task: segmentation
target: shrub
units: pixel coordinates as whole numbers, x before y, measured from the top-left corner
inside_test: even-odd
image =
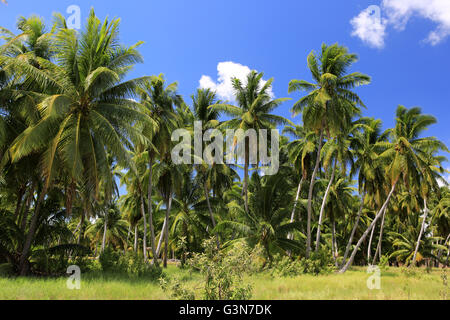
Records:
[[[320,252],[315,252],[311,253],[310,259],[304,259],[300,260],[300,264],[303,269],[303,273],[308,274],[319,275],[330,274],[335,271],[335,267],[334,262],[332,258],[327,251],[323,250],[318,251]]]
[[[250,249],[244,243],[239,243],[229,249],[218,250],[216,242],[214,238],[204,241],[204,253],[198,254],[194,254],[192,258],[186,262],[192,269],[201,273],[204,278],[200,288],[202,293],[201,299],[206,300],[247,300],[251,298],[252,294],[252,286],[243,284],[243,275],[253,271],[253,264],[254,258]],[[161,279],[160,284],[163,289],[171,291],[171,295],[173,299],[190,300],[194,300],[196,296],[194,289],[184,287],[178,278],[168,281]]]
[[[112,249],[111,247],[106,247],[99,257],[99,261],[104,272],[120,272],[120,267],[119,262],[120,254]]]
[[[271,273],[273,276],[284,277],[294,277],[302,274],[304,270],[303,266],[301,262],[297,260],[294,261],[287,256],[283,256],[277,255],[274,259],[272,266]]]
[[[0,264],[0,277],[9,277],[14,276],[14,267],[12,264],[6,263],[4,264]]]

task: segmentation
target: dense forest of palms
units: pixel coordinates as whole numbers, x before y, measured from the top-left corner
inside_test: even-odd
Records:
[[[219,248],[224,250],[243,240],[251,247],[260,246],[267,265],[281,255],[295,260],[327,255],[338,271],[345,272],[352,265],[378,264],[383,259],[393,265],[448,266],[450,246],[450,192],[444,177],[447,146],[436,138],[426,136],[426,130],[438,120],[416,108],[398,107],[394,114],[395,127],[384,131],[380,120],[361,116],[363,108],[371,109],[353,89],[370,83],[370,76],[349,70],[359,57],[338,44],[325,45],[309,54],[305,60],[311,72],[310,80],[292,80],[286,88],[291,93],[299,91],[304,96],[291,107],[296,124],[274,113],[280,105],[289,103],[286,98],[274,99],[269,92],[273,81],[263,82],[263,73],[251,72],[245,82],[234,78],[235,102],[220,101],[213,90],[200,89],[186,100],[178,93],[177,83],[166,83],[163,75],[129,79],[127,75],[134,65],[144,61],[138,51],[141,42],[129,47],[119,43],[119,20],[101,22],[92,11],[82,32],[68,29],[63,15],[56,15],[50,29],[38,17],[20,18],[17,25],[20,34],[1,28],[3,42],[0,55],[0,264],[10,264],[18,275],[43,274],[42,257],[52,257],[64,251],[67,261],[80,254],[97,257],[108,248],[122,255],[133,251],[147,263],[167,266],[169,259],[182,259],[186,253],[202,252],[202,241],[213,238]],[[195,121],[201,121],[204,129],[281,129],[280,168],[277,174],[269,176],[261,174],[259,165],[251,166],[247,146],[243,166],[220,164],[175,165],[172,159],[172,133],[179,128],[193,130]],[[121,185],[127,194],[120,194]]]

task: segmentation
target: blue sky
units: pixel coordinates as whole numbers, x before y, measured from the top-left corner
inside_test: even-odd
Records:
[[[430,128],[428,134],[436,136],[450,146],[449,111],[450,91],[450,0],[376,0],[364,1],[348,0],[344,1],[322,0],[307,1],[289,0],[201,0],[151,1],[59,0],[42,1],[8,0],[8,6],[0,5],[0,25],[14,30],[16,18],[21,15],[38,14],[49,21],[53,12],[60,12],[68,16],[66,9],[71,5],[79,5],[84,22],[92,5],[101,19],[106,16],[122,18],[121,37],[123,43],[130,45],[140,40],[145,41],[141,49],[146,64],[138,65],[131,76],[138,76],[164,73],[169,82],[179,81],[180,91],[187,99],[199,87],[202,76],[210,76],[210,82],[218,82],[218,63],[230,61],[234,67],[241,68],[237,64],[265,72],[265,79],[275,77],[273,92],[276,97],[289,97],[287,92],[288,84],[292,78],[311,80],[306,64],[306,57],[313,50],[319,50],[322,43],[340,43],[359,55],[361,60],[352,69],[369,74],[373,79],[372,84],[357,90],[368,108],[363,114],[382,119],[386,128],[393,125],[395,108],[399,104],[422,107],[424,112],[436,116],[439,120],[438,124]],[[364,9],[376,4],[380,9],[378,20],[374,20]],[[289,117],[292,101],[281,106],[277,113]],[[290,95],[295,101],[300,95]]]

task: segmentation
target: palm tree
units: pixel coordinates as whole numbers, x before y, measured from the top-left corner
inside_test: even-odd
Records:
[[[324,132],[327,132],[329,137],[334,136],[343,128],[347,128],[355,115],[359,113],[358,105],[364,106],[363,102],[352,90],[353,88],[370,83],[370,77],[359,72],[347,74],[349,67],[358,60],[357,55],[349,53],[347,48],[335,44],[330,46],[323,43],[320,56],[317,56],[315,52],[311,52],[307,59],[314,83],[303,80],[292,80],[289,85],[289,93],[297,91],[305,91],[309,93],[295,104],[292,110],[295,116],[303,112],[303,122],[308,129],[314,130],[319,133],[316,163],[311,179],[308,197],[308,210],[306,252],[308,258],[311,250],[311,236],[312,202],[314,186],[317,174],[319,170],[324,136]]]
[[[291,186],[287,178],[291,170],[283,167],[277,175],[261,177],[255,172],[252,177],[249,187],[251,191],[249,200],[249,211],[247,212],[236,202],[229,203],[229,209],[236,212],[237,216],[241,217],[241,221],[234,221],[230,220],[220,222],[215,229],[219,232],[233,229],[238,236],[224,247],[236,241],[246,240],[250,245],[254,246],[258,244],[262,246],[266,253],[269,263],[272,262],[274,252],[282,253],[289,251],[301,252],[304,249],[300,242],[287,239],[288,234],[295,230],[299,230],[299,222],[290,223],[286,218],[291,210],[286,206],[290,201],[289,191]]]
[[[145,82],[143,88],[138,88],[137,92],[139,95],[146,114],[153,120],[149,125],[144,124],[142,132],[146,135],[149,141],[147,148],[149,166],[147,195],[149,220],[151,234],[150,235],[153,258],[153,262],[156,266],[158,257],[155,237],[152,196],[153,192],[153,171],[155,164],[155,158],[159,155],[161,159],[170,154],[171,138],[171,134],[178,126],[179,119],[174,110],[174,106],[180,106],[183,102],[181,96],[177,94],[178,87],[178,83],[173,83],[166,86],[165,76],[161,74],[158,76],[153,76],[150,80]]]
[[[294,166],[301,178],[298,186],[295,200],[291,216],[291,223],[295,222],[295,216],[298,204],[299,204],[303,183],[307,180],[310,169],[313,165],[314,159],[312,159],[316,146],[316,141],[317,137],[314,132],[305,130],[305,128],[301,126],[288,126],[283,130],[283,134],[287,134],[293,137],[295,139],[288,144],[287,148],[289,153],[289,160]],[[293,240],[293,234],[289,234],[289,239]]]
[[[264,74],[253,71],[248,74],[245,85],[241,80],[234,78],[232,80],[233,87],[235,91],[235,96],[238,106],[220,103],[209,107],[215,111],[224,113],[233,119],[226,121],[219,126],[220,129],[225,128],[236,130],[240,129],[245,131],[251,129],[258,131],[262,129],[275,129],[277,125],[292,124],[288,119],[270,113],[289,98],[272,99],[269,92],[274,79],[269,79],[265,84],[262,79]],[[243,192],[245,209],[248,213],[248,192],[250,152],[249,138],[245,137],[244,168],[244,175]]]
[[[376,222],[383,216],[400,180],[407,188],[410,181],[414,181],[415,185],[419,185],[417,180],[423,170],[423,162],[420,157],[424,152],[424,148],[433,146],[437,149],[444,147],[443,143],[432,137],[421,138],[420,135],[431,125],[436,123],[436,119],[431,116],[421,114],[421,109],[416,107],[408,110],[403,106],[399,106],[396,113],[396,123],[395,128],[390,130],[391,142],[378,142],[377,147],[385,150],[379,156],[380,160],[385,164],[386,174],[390,182],[391,189],[383,205],[376,215],[374,220],[358,242],[349,260],[341,270],[341,273],[346,272],[351,265],[362,243],[375,226]]]
[[[46,181],[35,211],[21,257],[22,270],[30,248],[38,219],[40,206],[54,177],[58,158],[74,181],[81,182],[96,193],[102,172],[109,170],[106,159],[107,151],[122,163],[130,163],[125,146],[130,145],[129,137],[138,134],[132,125],[138,120],[147,121],[147,117],[137,110],[139,106],[127,98],[144,79],[137,79],[121,82],[133,64],[143,60],[136,49],[139,43],[129,48],[117,44],[119,20],[101,23],[92,9],[85,32],[79,34],[75,31],[67,29],[64,19],[60,15],[52,43],[56,63],[36,57],[41,69],[18,59],[2,56],[0,62],[15,71],[18,76],[37,83],[45,94],[38,106],[42,119],[18,136],[8,152],[13,163],[37,150],[45,150],[42,161]]]
[[[419,251],[420,243],[426,230],[426,221],[429,215],[428,200],[432,194],[440,193],[439,181],[445,181],[441,175],[445,172],[442,163],[448,160],[444,157],[436,154],[441,150],[449,152],[444,143],[433,143],[432,147],[423,146],[418,155],[422,163],[422,170],[420,186],[420,192],[423,199],[424,205],[423,207],[424,215],[420,233],[418,239],[412,262],[412,264],[415,264],[418,251]]]
[[[326,205],[330,191],[333,185],[338,165],[340,165],[340,171],[345,174],[347,167],[353,165],[353,154],[350,148],[351,141],[350,136],[356,133],[360,126],[359,120],[350,125],[350,127],[343,129],[336,137],[325,144],[323,148],[323,163],[326,170],[332,164],[332,171],[330,180],[323,199],[319,219],[316,241],[316,252],[318,252],[320,247],[320,242],[321,228]]]

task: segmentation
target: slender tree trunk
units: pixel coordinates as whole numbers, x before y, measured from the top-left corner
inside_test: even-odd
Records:
[[[323,142],[324,128],[323,130],[323,126],[320,131],[319,143],[316,162],[314,170],[311,178],[309,191],[308,198],[308,205],[307,212],[308,210],[307,225],[307,232],[306,253],[306,257],[308,258],[310,257],[311,247],[311,231],[312,209],[312,201],[315,182],[316,177],[320,166],[320,160]]]
[[[297,191],[296,198],[294,204],[293,210],[291,216],[290,222],[293,223],[295,220],[295,214],[299,200],[301,194],[302,186],[304,179],[302,175]],[[289,240],[293,240],[294,236],[293,233],[289,233],[288,238]]]
[[[345,273],[348,269],[353,263],[355,257],[360,247],[367,237],[372,229],[384,213],[389,203],[391,198],[395,191],[397,185],[398,179],[393,185],[391,191],[388,196],[383,206],[376,216],[373,222],[372,223],[362,236],[358,242],[352,253],[349,260],[345,265],[340,271],[340,273]]]
[[[70,217],[72,215],[73,205],[73,199],[75,195],[76,184],[72,179],[72,181],[68,188],[66,198],[66,211],[67,217]]]
[[[245,210],[248,214],[249,210],[248,203],[248,193],[249,173],[249,138],[245,137],[245,156],[244,175],[244,183],[243,187],[244,195],[244,200]]]
[[[417,256],[420,246],[421,241],[424,233],[425,233],[426,229],[426,222],[428,215],[427,199],[425,197],[424,200],[424,216],[422,224],[420,233],[418,238],[417,243],[412,261],[411,265],[415,267],[416,263]]]
[[[135,233],[134,237],[135,235],[134,242],[134,252],[137,253],[138,251],[138,226],[136,223],[135,228]]]
[[[35,185],[33,184],[30,191],[29,195],[28,195],[24,209],[22,213],[22,219],[20,228],[23,233],[25,232],[28,220],[28,215],[30,210],[31,204],[34,198],[34,193]]]
[[[172,202],[172,192],[173,194],[172,190],[169,196],[167,208],[166,213],[166,218],[167,222],[166,226],[165,239],[164,258],[164,268],[167,268],[168,251],[169,243],[169,236],[170,214]]]
[[[165,234],[167,221],[167,217],[165,217],[162,229],[160,235],[156,252],[158,259],[160,256],[162,246],[162,244]]]
[[[366,194],[365,192],[362,196],[362,198],[356,221],[353,229],[348,243],[346,248],[342,263],[341,268],[345,265],[353,240],[360,222],[362,213],[364,208],[364,203]]]
[[[38,201],[36,205],[35,211],[32,218],[30,226],[23,248],[19,263],[20,276],[25,276],[27,273],[27,261],[28,257],[34,237],[38,226],[37,226],[40,216],[40,212],[42,204],[44,201],[47,191],[47,185],[44,181],[44,186],[39,196]]]
[[[145,208],[145,204],[144,200],[143,191],[144,190],[140,189],[140,195],[141,209],[141,213],[143,217],[144,226],[143,243],[143,254],[145,263],[147,263],[147,222]]]
[[[381,224],[380,233],[379,239],[376,252],[373,260],[372,265],[374,265],[376,264],[377,256],[381,262],[382,254],[382,243],[383,239],[385,222],[387,212],[387,208],[384,212],[383,217]]]
[[[156,253],[155,238],[155,232],[153,222],[153,210],[152,201],[153,185],[152,181],[153,167],[153,158],[154,157],[150,156],[149,167],[149,175],[148,196],[148,202],[149,220],[150,230],[151,244],[153,259],[153,263],[154,265],[158,265],[158,258]]]
[[[84,212],[81,214],[80,227],[79,234],[77,242],[78,245],[81,244],[81,241],[83,237],[83,233],[85,217],[86,217],[86,212]]]
[[[22,205],[23,198],[26,191],[26,186],[25,188],[21,187],[18,192],[17,197],[17,199],[15,211],[14,218],[16,222],[17,224],[18,222]]]
[[[375,233],[375,231],[377,223],[375,223],[371,231],[371,233],[368,245],[367,259],[367,263],[370,264],[371,258],[371,254],[372,244]]]
[[[321,228],[323,221],[326,203],[333,183],[334,181],[337,165],[337,160],[335,160],[332,175],[325,194],[323,199],[320,213],[316,241],[316,252],[318,252],[320,248]]]
[[[107,230],[108,216],[107,211],[105,211],[104,224],[104,229],[102,243],[102,253],[104,252],[106,244]]]
[[[336,222],[334,218],[333,217],[332,226],[332,245],[333,259],[335,263],[335,266],[338,267],[337,256],[338,252],[337,248],[336,233]]]
[[[204,191],[207,204],[211,220],[213,228],[217,227],[216,226],[216,223],[212,209],[210,202],[209,193],[207,186],[207,184],[205,181],[204,186]],[[220,248],[220,243],[219,236],[216,232],[216,239],[217,247]]]

